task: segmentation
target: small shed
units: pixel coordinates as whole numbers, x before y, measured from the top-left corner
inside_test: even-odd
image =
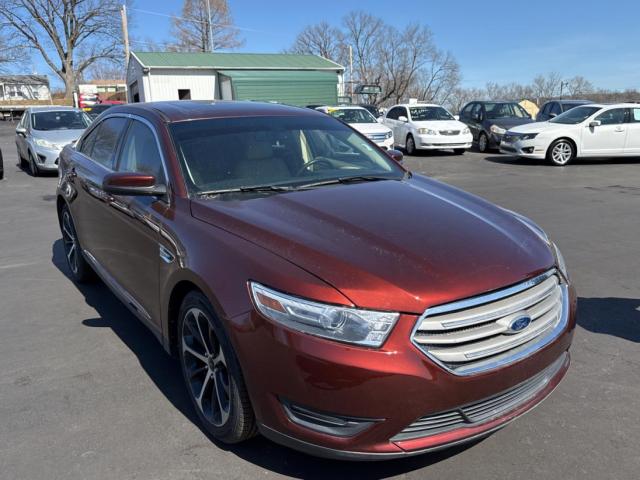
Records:
[[[26,101],[31,100],[46,101],[51,100],[48,77],[43,75],[5,75],[0,77],[0,101]]]
[[[343,91],[344,67],[332,61],[316,55],[281,54],[152,52],[137,52],[132,52],[127,71],[127,86],[129,93],[129,101],[136,102],[170,100],[246,100],[269,101],[303,106],[310,104],[335,104]]]

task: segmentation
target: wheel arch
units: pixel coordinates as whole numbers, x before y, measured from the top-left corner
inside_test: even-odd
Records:
[[[571,143],[575,153],[575,157],[579,156],[578,144],[575,139],[569,136],[561,136],[557,138],[556,138],[550,142],[545,153],[545,156],[549,154],[550,150],[555,143],[561,140],[565,140]]]

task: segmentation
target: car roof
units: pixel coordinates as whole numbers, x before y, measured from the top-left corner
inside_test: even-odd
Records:
[[[399,107],[441,107],[441,105],[429,103],[402,103],[404,104],[398,104],[390,108],[401,106]]]
[[[366,110],[364,107],[355,105],[340,105],[336,106],[326,105],[325,106],[319,107],[318,108],[339,109],[347,109],[362,110]]]
[[[69,106],[57,106],[53,105],[51,106],[46,106],[30,107],[29,106],[27,110],[32,113],[47,111],[80,111],[82,110]]]
[[[167,123],[193,120],[232,117],[257,116],[297,116],[322,115],[322,113],[308,108],[263,102],[247,101],[192,101],[183,100],[179,101],[169,101],[142,103],[136,103],[112,106],[109,110],[112,114],[120,113],[143,114],[159,116]]]
[[[547,103],[554,101],[555,101],[566,104],[589,104],[593,103],[593,102],[589,100],[569,99],[563,99],[561,100],[549,100]]]

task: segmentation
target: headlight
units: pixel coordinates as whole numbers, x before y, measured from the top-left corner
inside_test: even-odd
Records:
[[[556,244],[552,242],[552,248],[556,261],[558,269],[563,276],[564,276],[566,280],[569,280],[569,276],[564,258]]]
[[[462,134],[470,134],[470,130],[468,127],[466,128],[462,131]]]
[[[436,135],[439,133],[436,131],[431,129],[425,128],[419,128],[418,130],[419,134],[432,135]]]
[[[530,140],[535,138],[538,134],[539,133],[529,133],[525,134],[521,134],[520,137],[521,140]]]
[[[55,144],[44,139],[36,138],[33,139],[33,140],[35,144],[44,148],[57,149],[59,148],[59,146]]]
[[[496,125],[491,125],[490,130],[493,133],[502,135],[503,134],[507,131],[506,130]]]
[[[388,139],[392,138],[393,135],[392,131],[390,131],[386,133],[385,138]]]
[[[399,317],[398,313],[381,312],[342,307],[319,303],[291,296],[275,291],[251,281],[250,285],[254,303],[258,310],[267,318],[292,329],[333,340],[371,347],[379,347],[383,344]]]

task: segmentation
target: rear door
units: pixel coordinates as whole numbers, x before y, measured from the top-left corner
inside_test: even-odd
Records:
[[[601,122],[600,126],[591,127],[587,124],[584,128],[582,136],[582,154],[592,156],[601,156],[620,155],[624,153],[627,134],[627,119],[628,109],[624,108],[615,108],[604,111],[593,119]]]
[[[474,103],[471,109],[468,124],[469,127],[473,136],[474,141],[477,141],[480,133],[483,131],[482,120],[482,116],[483,114],[482,109],[482,105],[479,103]]]
[[[159,245],[162,217],[168,206],[168,197],[111,195],[108,211],[110,230],[108,236],[110,247],[109,268],[120,285],[135,301],[130,303],[146,320],[157,322],[151,325],[159,331],[161,327],[159,309],[159,280],[160,252]],[[152,126],[142,119],[132,118],[121,144],[115,171],[153,174],[156,178],[156,184],[167,184],[161,152]]]
[[[631,155],[640,155],[640,107],[628,109],[630,110],[629,120],[624,153]]]

